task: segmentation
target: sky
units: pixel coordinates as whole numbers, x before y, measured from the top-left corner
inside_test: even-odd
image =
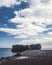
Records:
[[[18,44],[16,45],[22,44],[24,45],[29,44],[27,45],[32,44],[39,44],[37,43],[41,44],[42,48],[52,48],[52,0],[0,0],[0,48],[11,48],[12,46]]]

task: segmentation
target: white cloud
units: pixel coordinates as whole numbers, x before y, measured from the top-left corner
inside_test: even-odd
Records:
[[[45,4],[49,4],[51,0],[40,0],[41,2],[41,3]]]
[[[41,44],[42,50],[44,48],[52,48],[52,44],[51,47],[50,46],[50,45],[52,42],[52,38],[48,37],[42,38],[44,37],[35,39],[24,40],[19,43],[16,44],[20,44],[26,45],[35,44]]]
[[[48,32],[48,36],[52,37],[52,32]]]
[[[19,37],[24,38],[28,38],[29,37],[39,35],[37,34],[45,30],[44,29],[44,28],[40,26],[36,25],[31,24],[33,23],[27,23],[29,24],[25,23],[24,23],[21,25],[17,25],[17,28],[15,29],[4,28],[0,28],[0,31],[2,31],[12,34],[10,35],[15,35],[16,37],[14,38],[21,38]]]
[[[27,22],[34,22],[32,21],[36,22],[34,21],[41,23],[42,24],[43,23],[48,24],[52,24],[52,1],[48,4],[47,5],[41,4],[40,0],[31,0],[30,2],[31,4],[29,8],[18,11],[13,12],[16,14],[15,18],[11,19],[11,22],[17,23],[18,22],[24,22],[22,23]],[[24,16],[24,18],[23,18],[19,16]],[[33,5],[33,3],[34,3],[34,4]]]
[[[48,24],[52,24],[52,0],[31,0],[31,1],[29,1],[31,5],[30,6],[29,8],[18,11],[13,12],[16,14],[15,18],[11,19],[11,22],[18,23],[19,22],[19,23],[22,23],[22,25],[18,26],[25,30],[26,29],[28,34],[30,32],[31,35],[34,37],[31,37],[31,39],[30,40],[24,40],[22,42],[20,42],[20,44],[32,44],[32,43],[41,43],[42,44],[42,48],[47,47],[44,45],[44,47],[43,46],[44,43],[51,43],[52,42],[52,37],[51,36],[52,36],[52,32],[51,33],[50,32],[47,34],[45,36],[44,34],[41,35],[41,34],[38,34],[38,31],[39,33],[43,32],[43,31],[50,30],[46,28],[46,25],[48,25]],[[24,16],[24,18],[19,16]],[[34,22],[35,24],[32,24]],[[38,38],[37,40],[36,38]],[[33,39],[35,39],[33,40]],[[44,36],[43,36],[44,35]]]
[[[43,36],[44,35],[44,33],[42,33],[43,31],[50,30],[46,28],[46,27],[48,24],[52,24],[52,0],[25,0],[25,1],[28,1],[30,5],[30,7],[29,8],[23,9],[19,11],[14,11],[14,14],[17,15],[15,17],[9,20],[9,21],[17,24],[17,23],[21,23],[21,25],[16,25],[16,29],[9,29],[9,28],[6,29],[6,28],[0,28],[0,31],[4,31],[16,36],[15,38],[25,38],[28,39],[30,37],[32,38],[30,40],[25,40],[21,42],[23,44],[27,44],[32,42],[32,43],[48,43],[48,42],[52,42],[52,37],[51,36],[52,35],[52,32],[50,32],[49,33],[45,35],[45,37]],[[42,34],[39,34],[39,33],[42,33]],[[37,40],[36,38],[38,38]],[[33,24],[33,23],[35,23]],[[35,37],[33,38],[33,37]],[[14,0],[13,0],[14,1]],[[21,0],[20,1],[21,1]],[[24,1],[24,0],[23,0]],[[40,37],[41,37],[41,38]],[[40,39],[39,38],[40,38]],[[33,40],[34,39],[34,40]],[[26,42],[26,43],[25,43]]]
[[[17,1],[17,0],[0,0],[0,7],[4,6],[8,7],[12,7],[10,6],[14,5],[12,6],[22,3]]]

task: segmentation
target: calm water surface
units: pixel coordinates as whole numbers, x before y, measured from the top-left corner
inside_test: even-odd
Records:
[[[10,48],[0,48],[0,57],[6,57],[14,55],[12,54],[14,53],[12,53]]]

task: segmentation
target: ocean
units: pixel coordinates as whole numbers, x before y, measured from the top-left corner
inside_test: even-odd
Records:
[[[10,48],[0,48],[0,58],[2,57],[6,57],[11,56],[15,53],[12,53]]]
[[[1,57],[8,57],[14,55],[14,53],[12,53],[11,48],[0,48],[0,59]],[[52,56],[52,49],[50,49],[48,50],[48,49],[41,49],[45,51],[41,51],[41,50],[36,50],[33,52],[35,56],[35,53],[36,53],[36,56],[37,54],[41,54],[42,55],[42,52],[43,54],[47,54]],[[51,54],[49,54],[50,52]],[[34,52],[36,52],[34,53]],[[47,50],[47,51],[46,50]]]

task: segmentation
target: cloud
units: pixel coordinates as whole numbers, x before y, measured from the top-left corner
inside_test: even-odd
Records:
[[[46,33],[46,36],[43,32],[51,29],[46,28],[48,27],[46,26],[52,24],[52,0],[25,0],[25,1],[29,2],[30,6],[31,7],[27,8],[17,11],[18,10],[14,11],[15,17],[10,19],[9,22],[15,23],[18,24],[18,23],[21,25],[16,25],[16,29],[2,28],[0,28],[0,31],[4,31],[11,34],[11,35],[15,35],[15,38],[21,38],[30,39],[28,40],[25,41],[25,40],[22,42],[20,42],[24,44],[26,41],[27,44],[33,42],[31,43],[36,43],[34,42],[39,43],[45,43],[52,42],[52,39],[51,41],[52,38],[51,38],[50,38],[52,34],[52,32],[47,33],[49,34]],[[23,1],[24,1],[24,0],[20,0]],[[13,1],[14,1],[15,0],[13,0]],[[45,36],[45,37],[44,38],[44,36]],[[38,39],[37,40],[37,38],[38,38]],[[34,39],[34,40],[33,41],[33,39]],[[32,41],[31,42],[31,40],[32,40]]]
[[[52,32],[48,32],[48,36],[52,37]]]
[[[20,4],[20,2],[16,0],[0,0],[0,7],[4,6],[7,7],[11,7],[11,6]]]
[[[43,24],[41,23],[48,24],[52,24],[52,6],[51,8],[52,4],[52,1],[48,4],[45,5],[41,3],[41,0],[37,1],[39,0],[32,0],[28,2],[31,4],[30,7],[19,11],[14,11],[15,15],[16,15],[15,18],[11,19],[11,22],[17,23],[18,21],[21,22],[23,21],[24,23],[26,21],[27,23],[27,21],[30,22],[34,21],[35,23],[35,21],[40,23]],[[23,17],[25,18],[22,18]],[[46,21],[46,22],[45,23],[45,21]],[[24,20],[25,20],[25,21],[24,21]]]
[[[52,43],[52,38],[48,37],[42,38],[44,37],[35,39],[24,40],[19,43],[16,44],[20,44],[26,45],[35,44],[41,44],[42,49],[45,48],[52,48],[52,44],[50,43]],[[51,46],[49,45],[51,44]]]
[[[51,0],[40,0],[41,3],[45,4],[49,4]]]
[[[14,5],[20,5],[22,1],[23,2],[28,2],[28,0],[0,0],[0,7],[12,7],[13,6],[14,8]]]
[[[28,38],[29,37],[39,35],[37,34],[45,30],[44,29],[44,28],[40,26],[36,25],[31,24],[33,23],[27,23],[29,24],[25,23],[24,23],[21,25],[17,25],[16,29],[4,28],[0,28],[0,31],[2,31],[12,34],[10,35],[15,35],[17,39],[18,38],[21,38],[19,37],[24,38]]]

